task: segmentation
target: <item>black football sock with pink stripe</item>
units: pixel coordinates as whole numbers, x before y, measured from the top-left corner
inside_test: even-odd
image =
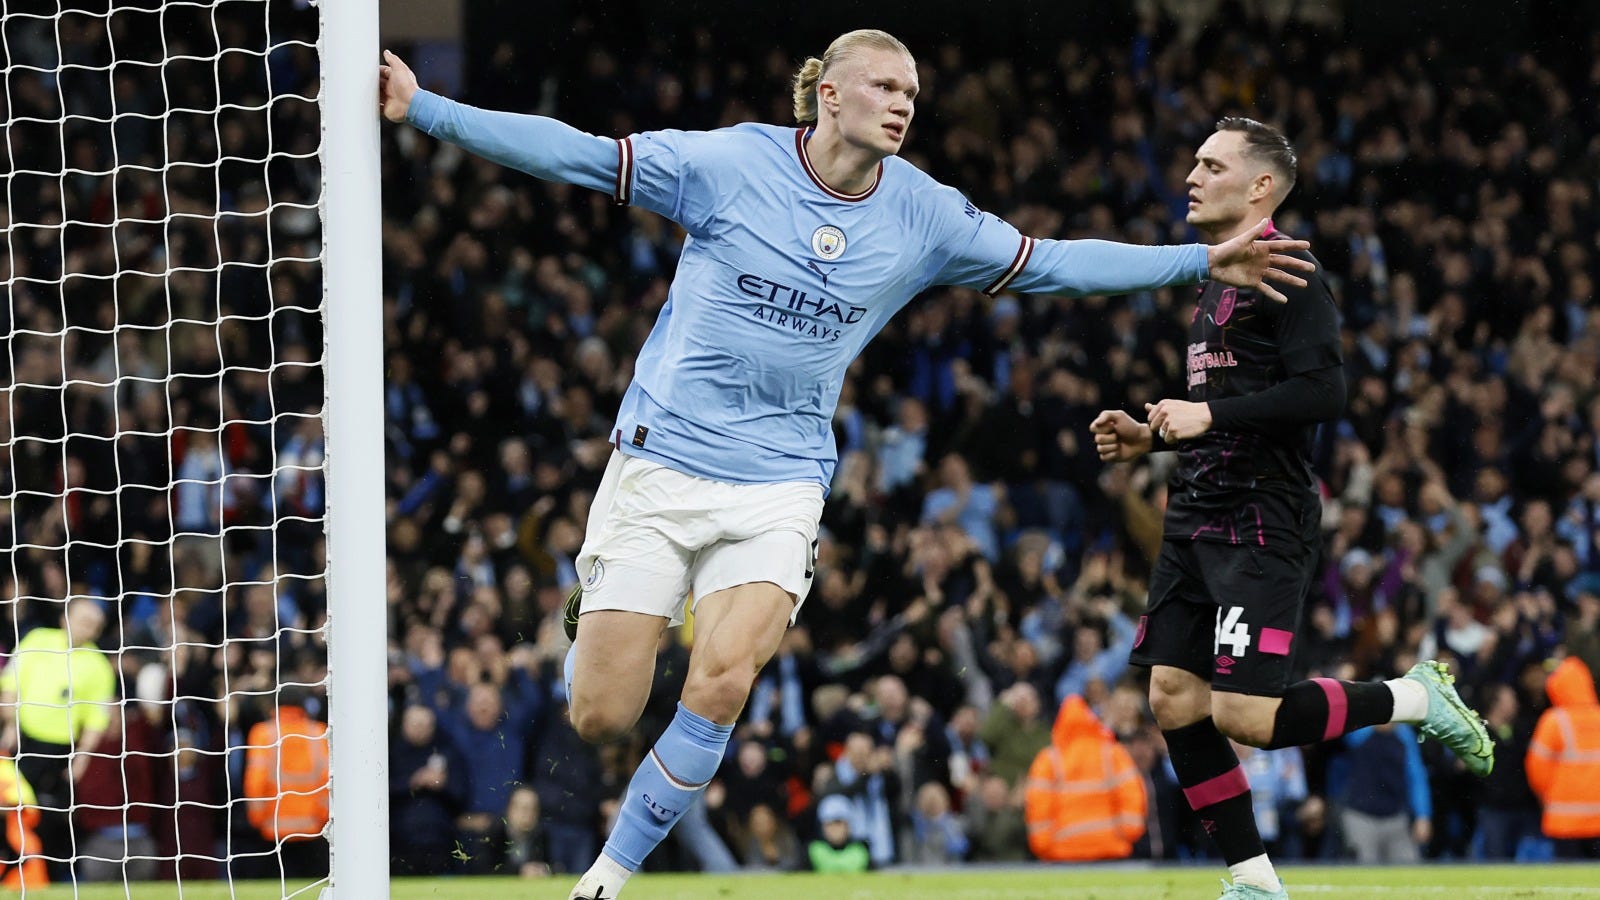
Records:
[[[1230,866],[1263,855],[1266,851],[1254,818],[1250,788],[1233,747],[1217,729],[1212,718],[1208,717],[1188,726],[1163,731],[1173,767],[1186,798]]]
[[[1391,721],[1394,713],[1394,694],[1385,683],[1349,682],[1326,678],[1317,678],[1290,685],[1285,691],[1275,718],[1273,736],[1265,749],[1299,746],[1334,739],[1357,729]]]

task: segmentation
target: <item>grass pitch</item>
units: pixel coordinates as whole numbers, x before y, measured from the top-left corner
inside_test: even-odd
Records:
[[[933,900],[961,898],[993,900],[1215,900],[1220,893],[1221,866],[1190,867],[1108,866],[965,867],[941,871],[890,871],[854,876],[801,874],[712,876],[690,875],[642,875],[630,881],[625,894],[627,900]],[[1512,866],[1438,865],[1414,867],[1287,867],[1282,872],[1291,897],[1312,900],[1356,900],[1362,898],[1477,900],[1519,900],[1523,898],[1600,898],[1600,866],[1546,864]],[[270,882],[203,882],[181,887],[170,883],[78,886],[64,885],[41,891],[30,890],[23,896],[45,900],[74,897],[83,900],[224,900],[262,900],[281,897],[316,898],[321,887]],[[490,900],[497,897],[525,900],[565,900],[572,883],[568,878],[529,880],[486,878],[398,879],[391,885],[392,900]]]

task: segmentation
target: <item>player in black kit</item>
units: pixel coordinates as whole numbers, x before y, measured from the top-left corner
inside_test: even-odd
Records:
[[[1150,702],[1186,797],[1221,850],[1234,878],[1223,900],[1288,897],[1264,850],[1252,813],[1249,785],[1227,738],[1266,749],[1330,740],[1359,728],[1392,721],[1419,723],[1423,733],[1444,743],[1477,775],[1489,773],[1494,747],[1479,717],[1462,703],[1443,664],[1427,660],[1391,682],[1356,683],[1320,678],[1289,684],[1296,632],[1319,555],[1320,504],[1309,456],[1316,427],[1340,417],[1346,399],[1337,313],[1320,265],[1305,287],[1282,286],[1283,300],[1210,282],[1204,284],[1189,331],[1187,400],[1167,399],[1146,406],[1146,425],[1122,411],[1105,410],[1090,425],[1102,461],[1128,461],[1150,452],[1177,450],[1178,466],[1169,485],[1163,547],[1152,577],[1147,614],[1141,618],[1131,661],[1151,668]],[[1254,226],[1277,208],[1294,184],[1297,156],[1279,130],[1247,118],[1225,118],[1196,153],[1187,220],[1215,244]]]

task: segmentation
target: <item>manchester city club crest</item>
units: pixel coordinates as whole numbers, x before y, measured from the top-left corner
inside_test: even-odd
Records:
[[[815,230],[811,239],[811,246],[816,255],[825,260],[831,261],[840,258],[846,249],[846,237],[843,231],[837,227],[830,225],[824,225]]]

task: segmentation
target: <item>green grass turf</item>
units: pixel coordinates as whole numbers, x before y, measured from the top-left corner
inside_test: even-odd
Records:
[[[937,872],[884,872],[856,876],[782,875],[712,876],[686,875],[643,875],[630,881],[625,900],[861,900],[927,898],[1122,900],[1214,900],[1220,893],[1221,867],[1128,868],[1091,866],[1087,867],[968,868]],[[1438,865],[1422,867],[1366,868],[1352,867],[1286,868],[1283,873],[1292,897],[1325,900],[1447,898],[1451,900],[1537,898],[1600,898],[1600,865],[1455,866]],[[391,887],[392,900],[488,900],[505,897],[521,900],[564,900],[572,882],[565,877],[534,881],[494,878],[397,879]],[[177,884],[122,885],[64,886],[29,892],[25,896],[42,900],[75,897],[85,900],[163,900],[180,897]],[[262,900],[286,895],[277,882],[240,882],[231,887],[217,882],[198,882],[182,890],[184,900]],[[316,887],[296,893],[292,896],[316,898]]]

